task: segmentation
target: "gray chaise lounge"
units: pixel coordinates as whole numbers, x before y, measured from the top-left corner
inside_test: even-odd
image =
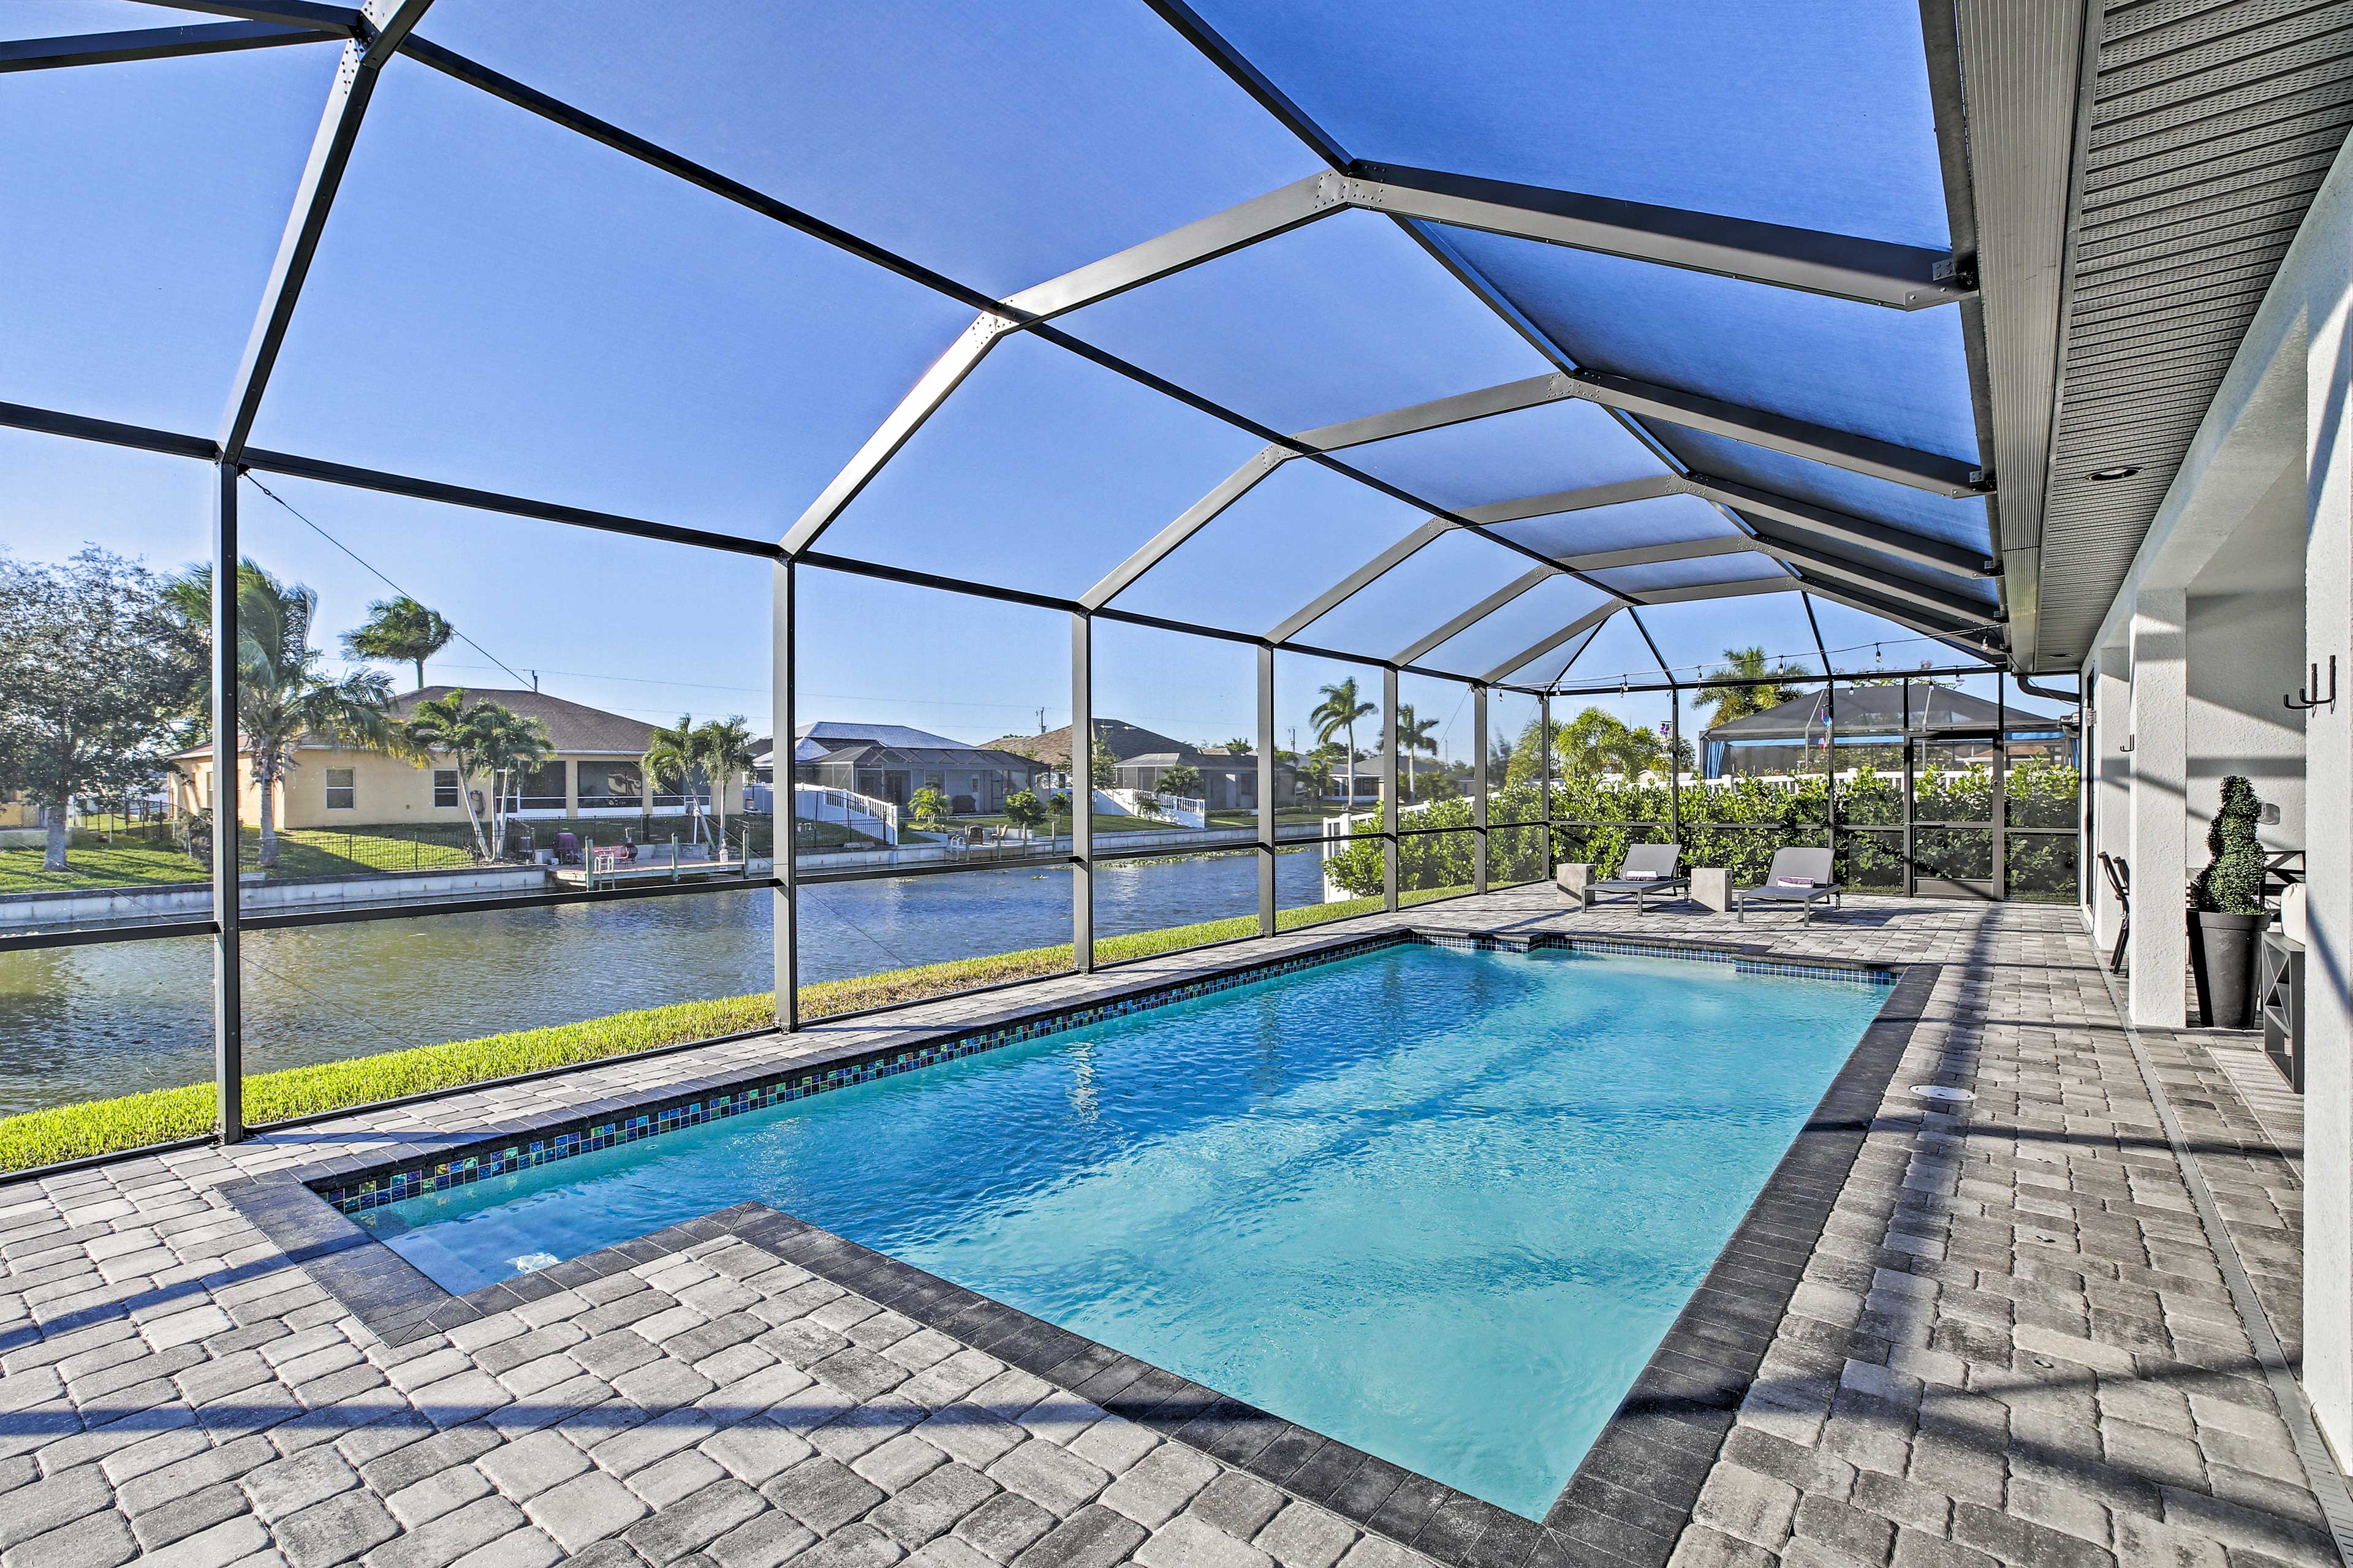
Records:
[[[1672,893],[1680,899],[1689,900],[1690,879],[1679,873],[1680,846],[1673,844],[1646,844],[1629,847],[1618,878],[1587,883],[1577,893],[1581,909],[1590,910],[1598,895],[1634,896],[1640,912],[1646,910],[1648,895]]]
[[[1764,886],[1738,889],[1736,893],[1736,918],[1745,920],[1746,904],[1750,901],[1784,905],[1795,903],[1801,907],[1804,920],[1810,923],[1813,908],[1823,901],[1842,909],[1841,888],[1832,880],[1832,850],[1826,848],[1781,848],[1775,853]]]

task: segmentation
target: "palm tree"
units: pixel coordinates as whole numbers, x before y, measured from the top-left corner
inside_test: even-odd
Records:
[[[455,635],[454,627],[443,616],[404,594],[393,599],[373,602],[367,623],[343,636],[343,644],[347,656],[354,660],[414,661],[417,689],[425,687],[425,661],[446,647]]]
[[[724,852],[728,795],[735,779],[748,773],[754,760],[751,735],[741,714],[706,723],[694,732],[693,740],[706,774],[712,781],[718,818],[718,833],[722,859]]]
[[[702,759],[695,728],[691,714],[682,714],[677,726],[667,729],[657,725],[651,728],[648,748],[640,759],[651,793],[686,794],[691,787],[691,776]]]
[[[1434,755],[1440,748],[1433,733],[1439,728],[1439,720],[1419,720],[1412,705],[1401,703],[1397,715],[1397,742],[1406,760],[1408,774],[1406,797],[1409,799],[1414,795],[1414,760],[1417,753],[1426,752]]]
[[[1345,810],[1354,810],[1355,763],[1357,757],[1354,729],[1357,721],[1374,715],[1377,710],[1375,704],[1362,700],[1356,678],[1352,676],[1338,682],[1322,687],[1318,694],[1324,700],[1310,713],[1311,721],[1317,726],[1318,740],[1329,744],[1335,735],[1345,733],[1346,740],[1345,767],[1346,787]]]
[[[505,853],[508,806],[519,795],[522,775],[542,766],[553,753],[553,744],[541,720],[519,714],[502,705],[486,700],[476,702],[465,714],[477,763],[492,777],[494,785],[491,842],[497,853]]]
[[[1697,694],[1697,705],[1712,710],[1708,727],[1712,728],[1766,710],[1799,694],[1798,688],[1781,682],[1802,673],[1783,660],[1768,668],[1767,657],[1761,647],[1725,649],[1725,664],[1711,673]],[[1733,681],[1757,681],[1770,684],[1736,685]]]
[[[1567,723],[1558,727],[1556,743],[1565,775],[1588,776],[1616,771],[1631,782],[1659,762],[1660,747],[1647,730],[1630,727],[1599,707],[1588,707]]]
[[[237,721],[241,745],[251,752],[250,779],[259,786],[259,868],[269,870],[280,865],[274,790],[297,766],[294,749],[304,739],[344,749],[364,749],[399,756],[413,751],[392,712],[389,678],[368,670],[332,679],[320,668],[324,655],[310,645],[318,595],[304,585],[282,584],[248,558],[239,565],[237,605],[238,624]],[[199,624],[196,606],[204,605],[202,624],[208,626],[212,572],[207,564],[183,574],[166,591],[175,608],[191,625]]]
[[[480,748],[485,728],[477,716],[477,710],[492,705],[478,701],[469,705],[464,689],[456,689],[441,697],[416,702],[402,728],[409,744],[422,752],[445,752],[450,754],[458,772],[460,801],[466,811],[479,858],[486,861],[492,858],[467,781],[485,768]]]

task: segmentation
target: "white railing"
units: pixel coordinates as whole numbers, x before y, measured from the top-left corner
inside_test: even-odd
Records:
[[[1093,791],[1094,810],[1103,815],[1124,816],[1167,822],[1175,826],[1198,829],[1207,827],[1207,800],[1123,788],[1098,788]]]
[[[827,786],[795,784],[795,816],[798,819],[836,823],[894,847],[900,842],[900,807],[894,803],[849,790]]]

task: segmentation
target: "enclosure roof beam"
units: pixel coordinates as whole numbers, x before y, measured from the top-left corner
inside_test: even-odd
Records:
[[[321,4],[311,0],[275,0],[259,4],[238,3],[235,0],[147,0],[148,4],[174,9],[288,26],[347,37],[362,37],[382,25],[379,16],[353,6]]]
[[[1400,651],[1392,660],[1401,665],[1410,664],[1560,573],[1549,566],[1539,566],[1499,589]]]
[[[1482,682],[1491,684],[1504,680],[1507,677],[1588,629],[1597,626],[1622,605],[1613,603],[1596,607],[1502,663],[1479,678]]]
[[[433,0],[369,0],[362,11],[363,31],[345,44],[342,67],[332,88],[223,419],[218,442],[225,460],[235,462],[247,442],[382,68],[394,57]]]
[[[1803,542],[1792,541],[1760,529],[1747,542],[1750,549],[1787,563],[1830,575],[1866,591],[1906,602],[1927,610],[1951,616],[1965,623],[1999,617],[1998,608],[1927,584],[1890,573],[1871,563],[1855,561]]]
[[[1270,639],[1279,643],[1288,640],[1430,543],[1457,528],[1446,519],[1433,518],[1370,560],[1269,631]]]
[[[1862,548],[1958,576],[1984,579],[1997,575],[2000,564],[1984,552],[1713,476],[1693,474],[1691,491],[1744,515],[1767,518],[1837,543]]]
[[[1408,166],[1358,162],[1349,169],[1348,205],[1383,213],[1909,310],[1958,301],[1975,292],[1970,266],[1946,251]]]
[[[2001,663],[2000,645],[2001,628],[1988,617],[1957,626],[1946,619],[1862,590],[1809,576],[1800,581],[1805,593],[1856,609],[1924,634],[1993,663]]]
[[[1268,634],[1271,641],[1286,641],[1445,533],[1471,525],[1473,532],[1482,525],[1619,504],[1630,500],[1689,491],[1692,486],[1673,475],[1660,476],[1463,509],[1451,516],[1435,517],[1310,602]],[[1585,559],[1560,562],[1563,570],[1576,572],[1588,567]],[[1599,555],[1592,560],[1600,566],[1631,563]]]
[[[237,21],[67,37],[0,41],[0,74],[23,71],[183,57],[327,41],[332,37],[313,27],[288,26],[273,23]]]
[[[1345,182],[1335,173],[1312,175],[1104,258],[1005,299],[1010,312],[1026,322],[1042,321],[1080,309],[1288,232],[1343,208]]]

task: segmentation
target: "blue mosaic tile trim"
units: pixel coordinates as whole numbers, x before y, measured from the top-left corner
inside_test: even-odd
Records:
[[[1420,938],[1416,932],[1388,932],[1219,974],[1202,977],[1051,1016],[877,1053],[825,1068],[790,1072],[736,1089],[651,1107],[637,1114],[547,1133],[537,1139],[363,1176],[314,1189],[322,1198],[346,1215],[604,1149],[1054,1035],[1304,970]]]
[[[1061,1013],[875,1054],[825,1068],[791,1072],[735,1089],[653,1107],[628,1116],[548,1133],[540,1138],[366,1176],[316,1189],[322,1198],[346,1215],[501,1175],[1032,1040],[1305,970],[1403,942],[1462,950],[1526,952],[1532,947],[1560,948],[1598,954],[1731,963],[1739,973],[1894,985],[1899,975],[1885,969],[1761,960],[1728,952],[1540,933],[1527,938],[1396,931]]]
[[[1846,965],[1779,959],[1763,959],[1727,951],[1540,933],[1531,940],[1534,946],[1560,948],[1602,955],[1649,957],[1731,964],[1739,974],[1823,980],[1890,987],[1900,980],[1899,972],[1873,965]]]

